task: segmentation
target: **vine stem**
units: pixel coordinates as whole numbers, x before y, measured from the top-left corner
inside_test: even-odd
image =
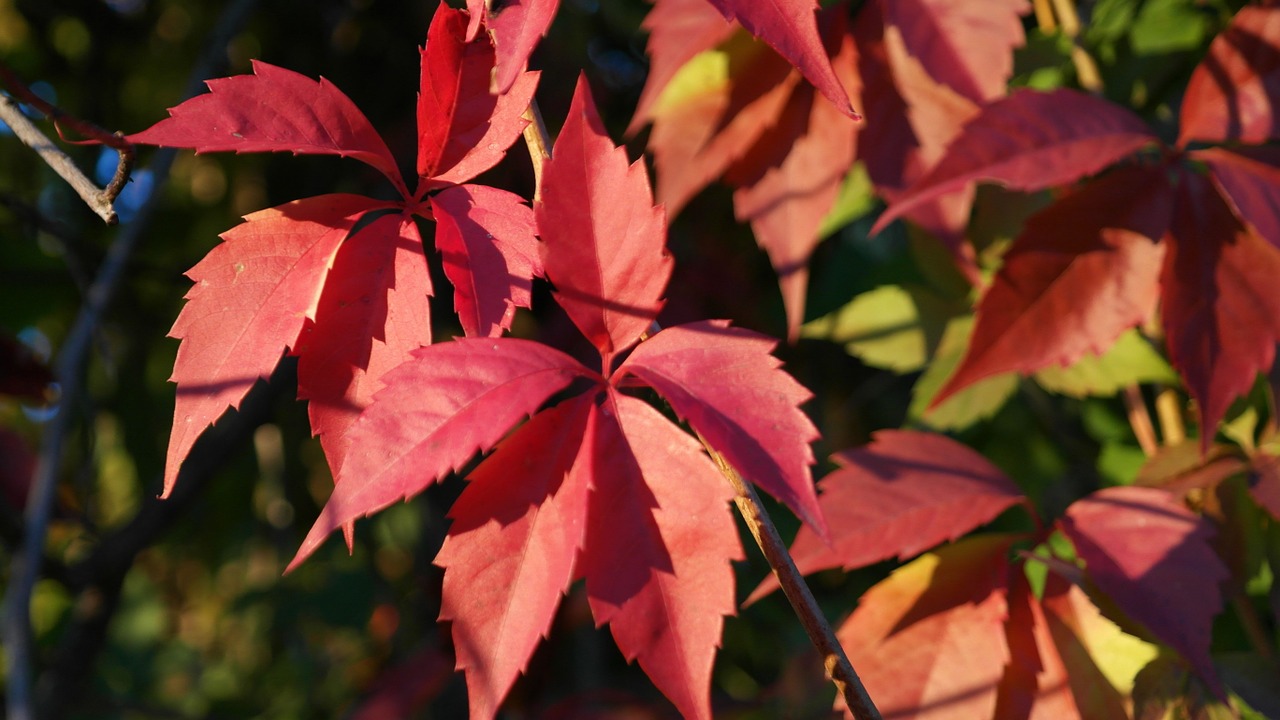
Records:
[[[881,715],[874,704],[795,564],[781,536],[754,489],[701,435],[696,435],[719,470],[735,491],[734,503],[774,573],[812,643],[822,657],[826,674],[856,720],[881,720]],[[533,163],[536,186],[535,200],[540,199],[543,165],[550,157],[551,142],[537,104],[531,104],[524,116],[531,121],[523,134]],[[641,336],[642,341],[662,329],[655,320],[648,332]]]
[[[1129,422],[1137,440],[1145,455],[1149,457],[1155,454],[1159,447],[1154,427],[1147,407],[1139,387],[1135,384],[1126,386],[1123,391],[1123,397],[1127,412]]]

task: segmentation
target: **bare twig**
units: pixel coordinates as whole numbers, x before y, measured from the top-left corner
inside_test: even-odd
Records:
[[[0,118],[10,127],[17,138],[37,152],[48,166],[66,181],[88,206],[92,210],[109,225],[115,225],[119,220],[112,204],[128,176],[132,161],[132,155],[121,152],[122,168],[118,169],[117,174],[123,169],[123,177],[113,195],[99,189],[75,164],[68,156],[51,141],[23,114],[17,101],[10,96],[0,95]]]
[[[526,109],[522,116],[530,121],[522,133],[531,156],[535,183],[534,202],[541,199],[543,167],[546,161],[550,159],[550,149],[546,127],[535,100],[531,100],[530,107]]]
[[[75,322],[62,344],[54,369],[62,390],[60,409],[46,428],[27,503],[22,546],[15,551],[3,606],[2,630],[8,670],[6,700],[9,720],[31,720],[35,717],[32,701],[33,678],[30,609],[31,594],[40,575],[45,541],[61,465],[63,446],[82,394],[84,367],[98,324],[118,289],[126,267],[159,202],[159,190],[172,165],[176,153],[167,148],[157,153],[150,166],[156,180],[135,221],[123,230],[112,243]],[[225,59],[225,45],[247,18],[257,0],[238,0],[225,10],[188,84],[186,95],[198,93],[202,80],[213,74]],[[7,98],[0,105],[12,105]]]

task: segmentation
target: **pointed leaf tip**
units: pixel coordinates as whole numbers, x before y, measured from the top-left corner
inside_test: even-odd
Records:
[[[653,204],[648,175],[643,162],[629,163],[625,149],[615,146],[606,134],[584,75],[580,75],[570,110],[544,171],[542,197],[534,206],[547,277],[555,287],[555,297],[579,329],[603,355],[606,369],[615,354],[633,345],[650,326],[663,304],[661,299],[674,264],[665,247],[666,224],[663,209]]]

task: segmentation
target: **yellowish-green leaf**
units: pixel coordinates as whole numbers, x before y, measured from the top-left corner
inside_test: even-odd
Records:
[[[829,339],[845,346],[848,352],[868,365],[901,373],[913,372],[923,368],[938,348],[948,321],[959,309],[956,302],[946,300],[927,288],[913,285],[881,287],[858,296],[841,309],[805,324],[801,330],[801,337]]]
[[[858,218],[864,216],[874,208],[877,202],[871,182],[863,163],[858,162],[850,169],[843,182],[835,203],[823,221],[818,237],[824,238]]]
[[[1123,333],[1109,350],[1101,355],[1086,355],[1069,367],[1045,368],[1035,373],[1036,382],[1049,391],[1077,398],[1088,396],[1110,396],[1130,385],[1147,382],[1177,383],[1177,376],[1164,358],[1134,329]]]
[[[931,402],[959,365],[967,349],[974,325],[973,315],[965,315],[953,319],[947,324],[933,360],[917,382],[908,411],[908,420],[920,425],[941,430],[959,430],[995,414],[1015,391],[1018,381],[1016,374],[1011,372],[993,376],[977,382],[952,395],[939,406],[929,409]]]

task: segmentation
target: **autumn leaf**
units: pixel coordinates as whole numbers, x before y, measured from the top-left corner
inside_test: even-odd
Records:
[[[1277,199],[1276,189],[1280,187],[1280,153],[1273,147],[1235,147],[1231,148],[1206,148],[1191,152],[1189,156],[1206,164],[1210,170],[1210,177],[1222,196],[1231,207],[1236,217],[1273,245],[1280,249],[1280,203]]]
[[[883,717],[930,720],[990,717],[995,708],[998,687],[1010,656],[1002,628],[1007,614],[1008,535],[969,538],[916,559],[865,593],[851,617],[838,629],[837,636]]]
[[[1148,488],[1120,487],[1103,489],[1073,504],[1059,524],[1085,564],[1087,575],[1124,613],[1144,626],[1151,634],[1182,654],[1205,682],[1219,694],[1224,693],[1209,655],[1212,620],[1222,607],[1220,584],[1229,574],[1208,542],[1213,532],[1207,521],[1191,513],[1162,491]]]
[[[937,164],[890,205],[872,229],[873,234],[920,204],[956,190],[972,182],[994,182],[1015,190],[1034,191],[1068,183],[1096,172],[1155,140],[1143,122],[1126,110],[1106,101],[1064,88],[1044,93],[1023,89],[990,104],[968,123]]]
[[[1280,115],[1275,106],[1275,98],[1280,96],[1280,7],[1247,6],[1239,10],[1228,27],[1211,44],[1207,55],[1193,72],[1182,101],[1178,147],[1184,147],[1194,140],[1209,142],[1237,142],[1261,144],[1280,136]]]
[[[522,115],[536,88],[537,74],[519,74],[507,95],[491,96],[488,85],[495,58],[487,37],[468,43],[466,15],[441,4],[434,16],[422,58],[419,104],[418,189],[410,193],[384,141],[350,100],[332,85],[263,63],[254,63],[255,74],[209,81],[210,91],[171,109],[169,118],[129,138],[132,142],[213,151],[282,151],[355,157],[381,171],[399,192],[397,202],[350,195],[319,195],[251,215],[187,274],[196,282],[170,335],[182,339],[172,378],[179,386],[165,474],[164,495],[170,494],[180,465],[197,437],[228,408],[236,408],[257,379],[268,377],[286,349],[299,356],[299,397],[308,400],[312,432],[318,434],[336,476],[351,445],[345,433],[381,385],[382,375],[432,340],[428,300],[433,292],[416,218],[439,216],[437,238],[465,333],[495,336],[510,327],[515,307],[529,306],[531,277],[542,272],[533,238],[533,213],[509,192],[463,183],[497,163],[526,126]]]
[[[1280,251],[1240,222],[1207,178],[1188,169],[1180,172],[1177,202],[1167,241],[1169,245],[1161,276],[1163,292],[1163,321],[1170,360],[1199,406],[1202,448],[1207,449],[1229,404],[1251,387],[1258,372],[1270,368],[1274,359],[1276,339],[1280,339],[1280,297],[1273,290],[1273,280],[1280,271]]]
[[[871,444],[832,456],[841,467],[819,481],[820,504],[832,528],[829,544],[808,527],[802,527],[790,549],[799,571],[806,574],[834,567],[850,570],[893,557],[908,559],[942,542],[951,541],[989,521],[1014,504],[1026,501],[1018,487],[980,454],[941,434],[887,430],[876,433]],[[776,580],[770,577],[751,594],[750,602],[777,588]]]
[[[1172,195],[1161,170],[1132,166],[1116,170],[1076,191],[1032,217],[1005,257],[1003,265],[977,308],[977,323],[964,361],[932,401],[936,405],[959,389],[985,377],[1011,371],[1028,374],[1047,367],[1068,366],[1087,354],[1102,354],[1125,329],[1143,323],[1153,313],[1158,296],[1158,275],[1165,247],[1159,243],[1171,219]]]
[[[665,218],[662,209],[643,202],[619,203],[618,198],[649,196],[647,173],[642,162],[627,164],[625,150],[614,146],[606,135],[584,79],[580,78],[568,118],[555,145],[553,158],[545,167],[542,199],[534,208],[544,248],[556,248],[543,254],[548,279],[556,286],[556,297],[582,333],[597,346],[607,371],[615,354],[629,348],[648,329],[662,306],[661,298],[671,273],[672,262],[665,250]]]

